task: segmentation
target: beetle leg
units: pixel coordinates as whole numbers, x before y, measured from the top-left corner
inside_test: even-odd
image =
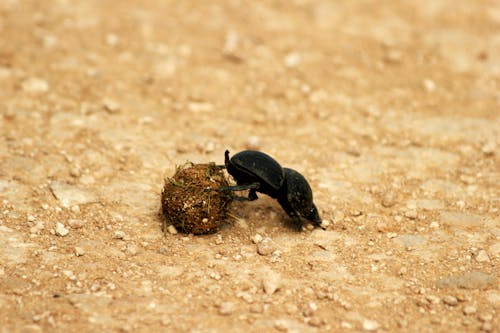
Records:
[[[303,226],[302,222],[299,216],[294,214],[295,215],[290,215],[291,218],[293,223],[294,228],[298,231],[301,231]]]
[[[248,196],[249,197],[233,196],[233,200],[234,199],[238,201],[253,201],[257,199],[258,199],[258,197],[256,193],[256,189],[260,188],[260,183],[251,183],[253,184],[240,185],[221,187],[217,190],[220,191],[235,191],[250,190]]]
[[[258,183],[251,183],[253,184],[237,185],[231,186],[221,187],[217,190],[221,191],[235,191],[252,190],[254,191],[260,187],[260,184]]]
[[[251,201],[257,200],[258,198],[257,193],[256,195],[256,191],[255,189],[251,189],[249,192],[248,196],[248,200]]]
[[[249,201],[251,200],[247,198],[249,197],[238,196],[234,195],[232,197],[233,200],[242,202],[245,201]]]

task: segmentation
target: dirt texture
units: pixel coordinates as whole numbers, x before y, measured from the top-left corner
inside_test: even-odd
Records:
[[[0,332],[499,332],[500,198],[500,3],[495,0],[354,1],[346,0],[201,1],[1,0],[0,9]],[[215,235],[195,236],[162,232],[159,211],[164,178],[185,162],[222,164],[226,148],[233,154],[244,149],[259,149],[276,158],[282,166],[300,171],[309,181],[326,228],[297,232],[277,202],[263,195],[254,202],[233,202],[228,220]]]

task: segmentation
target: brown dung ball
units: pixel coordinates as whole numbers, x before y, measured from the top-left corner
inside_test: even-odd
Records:
[[[175,174],[172,178],[165,179],[165,184],[161,196],[162,212],[164,217],[163,226],[163,231],[166,232],[166,226],[171,224],[175,226],[177,230],[184,233],[203,234],[215,232],[225,219],[227,215],[230,202],[232,201],[232,195],[227,191],[218,191],[220,187],[229,186],[222,169],[213,163],[209,164],[196,164],[188,163],[183,166],[178,167]]]

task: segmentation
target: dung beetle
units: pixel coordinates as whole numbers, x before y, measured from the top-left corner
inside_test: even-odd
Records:
[[[265,153],[259,151],[249,150],[241,151],[230,158],[228,149],[225,152],[225,166],[228,172],[235,180],[238,185],[221,188],[221,190],[228,190],[232,191],[249,190],[248,198],[236,197],[241,200],[247,200],[252,201],[258,199],[257,192],[264,193],[277,200],[286,213],[292,218],[296,227],[300,230],[302,226],[300,218],[304,218],[313,223],[313,225],[321,227],[321,219],[317,209],[313,202],[313,196],[311,188],[305,178],[298,172],[289,168],[282,168],[280,164],[274,159]]]

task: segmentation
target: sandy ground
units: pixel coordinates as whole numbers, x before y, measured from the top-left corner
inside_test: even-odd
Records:
[[[498,1],[368,1],[297,0],[293,1],[131,1],[1,0],[0,9],[0,332],[246,332],[454,332],[499,331],[500,199],[500,5]],[[305,175],[313,188],[315,201],[329,229],[295,232],[281,207],[266,195],[254,202],[232,204],[232,217],[217,234],[202,236],[161,233],[159,211],[163,179],[186,161],[222,163],[225,148],[233,153],[249,148],[262,150]]]

